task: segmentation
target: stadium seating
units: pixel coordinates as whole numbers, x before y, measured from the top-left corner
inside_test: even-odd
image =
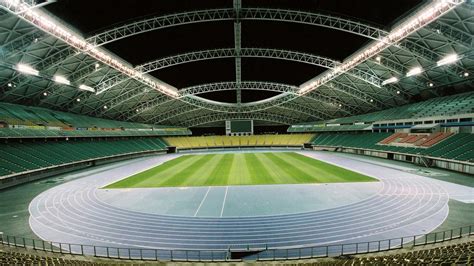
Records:
[[[165,137],[164,140],[171,146],[175,146],[179,148],[196,148],[219,147],[265,146],[300,146],[311,141],[314,135],[312,134],[284,134],[282,135],[261,135],[239,136],[209,136],[187,137]]]
[[[317,259],[310,261],[301,261],[293,262],[291,265],[357,265],[472,265],[474,262],[474,241],[433,247],[428,246],[418,248],[412,251],[402,250],[385,254],[382,252],[370,255],[348,256],[342,256],[334,258],[321,259]],[[71,257],[66,255],[29,252],[30,251],[24,249],[12,250],[0,250],[0,265],[110,265],[117,265],[117,261],[78,256]],[[139,262],[135,261],[120,260],[120,265],[135,265]],[[148,260],[148,264],[152,263]]]
[[[366,114],[334,119],[325,121],[298,124],[290,127],[287,132],[313,132],[336,131],[348,131],[361,130],[370,126],[370,124],[376,121],[386,121],[404,119],[415,119],[427,117],[457,115],[469,113],[474,113],[474,92],[470,92],[451,96],[436,98],[421,102],[383,110]],[[370,123],[360,125],[356,124],[348,125],[347,124],[358,122]],[[341,124],[341,126],[329,126],[326,124]]]
[[[422,147],[429,147],[434,145],[438,143],[452,135],[452,133],[437,132],[430,134],[417,134],[399,133],[395,133],[378,143],[380,144],[389,145],[403,145],[406,147],[413,147],[417,146]]]
[[[0,265],[99,265],[99,264],[81,259],[66,259],[59,256],[43,256],[34,254],[30,254],[25,252],[5,251],[0,250]]]
[[[87,160],[140,152],[166,150],[166,145],[160,138],[142,138],[140,139],[112,140],[104,140],[100,141],[88,139],[89,140],[67,141],[50,141],[20,142],[4,143],[0,144],[0,176],[14,174],[72,163]]]
[[[0,103],[0,121],[12,125],[20,125],[32,127],[39,129],[46,129],[43,127],[72,128],[70,129],[83,128],[95,128],[118,129],[122,128],[131,129],[173,129],[170,131],[186,131],[186,134],[190,134],[189,130],[182,128],[178,128],[166,126],[162,126],[128,122],[91,117],[46,109],[45,108],[33,107],[19,105],[6,103]],[[51,131],[43,133],[45,134],[53,134]],[[33,134],[42,134],[42,133],[36,132]],[[168,134],[171,135],[178,135],[176,134]]]
[[[454,160],[474,162],[474,134],[464,133],[455,134],[440,142],[429,147],[414,147],[396,146],[384,145],[378,144],[390,137],[393,133],[363,133],[359,134],[343,133],[337,134],[326,133],[317,135],[313,142],[316,146],[342,147],[353,148],[375,150],[381,151],[394,152],[435,157]]]
[[[309,264],[305,263],[304,265],[473,265],[474,261],[474,241],[469,242],[437,247],[428,249],[424,249],[387,255],[380,255],[378,254],[370,256],[361,256],[353,258],[342,257],[323,263],[317,262],[313,264]]]
[[[18,128],[20,129],[12,128],[0,128],[0,138],[47,138],[70,137],[120,137],[143,136],[161,136],[186,135],[190,132],[185,128],[171,128],[148,130],[58,130]]]

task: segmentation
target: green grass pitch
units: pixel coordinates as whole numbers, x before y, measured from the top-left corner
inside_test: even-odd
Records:
[[[104,188],[132,188],[210,186],[243,185],[278,184],[322,183],[339,182],[356,182],[377,181],[370,177],[293,152],[279,152],[277,153],[249,153],[227,154],[187,155],[182,156],[107,186]]]

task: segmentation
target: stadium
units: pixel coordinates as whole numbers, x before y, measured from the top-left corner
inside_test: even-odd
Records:
[[[470,0],[411,0],[391,1],[347,0],[257,1],[253,0],[101,1],[0,0],[0,265],[176,263],[186,262],[249,263],[291,263],[308,265],[416,264],[471,265],[474,261],[474,52],[474,2]]]

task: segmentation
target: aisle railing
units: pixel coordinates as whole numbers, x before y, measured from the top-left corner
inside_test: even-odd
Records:
[[[295,248],[275,247],[250,245],[237,247],[231,246],[226,249],[207,250],[157,249],[148,249],[106,246],[53,242],[36,239],[5,235],[0,233],[0,244],[5,245],[56,253],[76,255],[87,255],[102,258],[137,260],[170,261],[230,261],[253,260],[261,261],[276,260],[287,260],[332,257],[347,255],[365,254],[399,249],[416,246],[420,246],[448,241],[474,235],[473,225],[439,232],[434,232],[422,235],[418,235],[366,242],[338,244],[319,246],[304,246]]]

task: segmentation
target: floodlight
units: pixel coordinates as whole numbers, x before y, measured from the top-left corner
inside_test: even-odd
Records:
[[[26,74],[38,76],[39,75],[39,71],[31,67],[31,66],[19,63],[18,65],[17,63],[17,69],[18,71],[23,73]]]
[[[59,75],[55,75],[53,78],[55,82],[62,84],[69,85],[70,85],[70,81],[64,77]]]
[[[82,90],[91,92],[95,92],[95,89],[89,86],[83,84],[79,86],[79,89]]]
[[[416,67],[407,72],[406,77],[408,77],[412,76],[417,75],[423,72],[423,69],[420,67]]]
[[[382,86],[389,84],[398,82],[398,78],[396,77],[390,77],[392,78],[386,79],[386,80],[382,82]]]
[[[444,57],[444,58],[438,61],[437,62],[437,66],[440,66],[454,63],[459,60],[459,58],[457,54],[451,54]]]

